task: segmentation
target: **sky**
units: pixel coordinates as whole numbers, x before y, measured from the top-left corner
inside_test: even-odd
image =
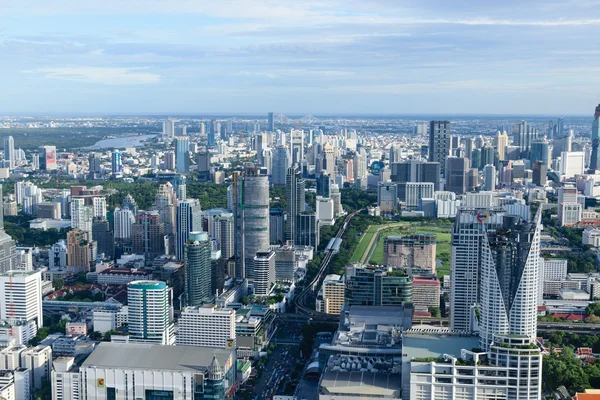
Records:
[[[498,114],[591,115],[600,100],[600,49],[598,42],[600,27],[600,0],[513,0],[493,1],[471,0],[217,0],[0,0],[0,116],[12,113],[199,113],[265,113],[269,111],[286,114]]]

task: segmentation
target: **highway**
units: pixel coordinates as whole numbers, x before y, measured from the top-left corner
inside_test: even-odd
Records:
[[[320,265],[318,273],[308,286],[295,298],[296,312],[300,314],[323,317],[329,320],[331,316],[327,314],[318,312],[304,305],[309,294],[314,294],[319,288],[324,278],[329,264],[336,252],[333,249],[325,250],[325,255]],[[338,231],[335,237],[337,239],[342,237],[346,230],[351,219],[362,210],[359,210],[347,215],[343,224]]]

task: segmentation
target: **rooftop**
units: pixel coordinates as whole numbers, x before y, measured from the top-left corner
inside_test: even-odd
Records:
[[[345,372],[328,370],[323,375],[320,385],[320,390],[325,393],[335,394],[364,395],[393,398],[399,398],[401,389],[401,380],[398,374],[392,374],[376,372],[364,371]]]
[[[231,351],[206,347],[168,346],[148,344],[135,344],[101,343],[92,353],[82,365],[84,367],[116,368],[123,369],[143,369],[185,371],[205,371],[215,355],[221,365],[226,365],[232,354]]]

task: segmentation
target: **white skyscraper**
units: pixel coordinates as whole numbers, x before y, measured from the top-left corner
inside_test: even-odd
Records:
[[[91,206],[85,204],[85,198],[81,197],[72,197],[71,202],[71,224],[72,228],[77,228],[82,230],[91,234],[92,228],[92,223],[94,215],[94,211],[95,207]]]
[[[114,212],[114,235],[115,239],[131,239],[131,228],[135,220],[135,216],[131,210],[127,209],[116,208]]]
[[[23,321],[35,321],[39,329],[43,326],[42,302],[41,275],[40,271],[15,271],[13,270],[0,274],[0,308],[0,320],[6,320],[12,318]]]
[[[275,280],[275,251],[259,251],[254,258],[254,293],[258,296],[268,296],[274,288]]]
[[[484,167],[484,189],[487,191],[494,191],[496,187],[496,170],[494,166],[490,164],[489,164]]]
[[[164,345],[174,344],[174,333],[172,321],[172,312],[170,300],[170,291],[165,282],[157,281],[133,281],[129,283],[127,291],[128,303],[128,315],[129,337],[131,341],[152,342],[157,342]]]
[[[170,140],[174,137],[175,133],[174,121],[170,119],[166,119],[168,120],[163,121],[163,131],[162,135],[164,139]]]
[[[15,156],[14,139],[12,136],[8,136],[4,138],[4,158],[5,160],[8,164],[8,168],[12,171],[15,167]]]

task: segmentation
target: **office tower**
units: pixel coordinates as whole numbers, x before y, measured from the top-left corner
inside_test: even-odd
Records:
[[[266,248],[265,251],[258,251],[253,259],[254,275],[254,294],[257,296],[268,296],[273,290],[275,283],[275,252]]]
[[[115,150],[112,152],[111,159],[111,169],[113,176],[118,176],[122,174],[123,173],[122,160],[121,158],[122,154],[119,150]]]
[[[583,175],[584,171],[584,152],[562,152],[561,155],[560,171],[561,175],[565,178],[572,178],[576,176]]]
[[[188,306],[197,306],[211,302],[214,298],[211,288],[211,244],[207,233],[196,231],[189,233],[189,237],[184,246],[184,262],[185,284],[185,304]]]
[[[104,254],[105,258],[109,259],[114,259],[115,241],[114,233],[110,230],[110,226],[109,221],[104,218],[100,217],[96,217],[93,221],[92,226],[92,236],[93,240],[97,243],[97,254]]]
[[[440,186],[440,180],[441,170],[439,162],[423,162],[419,160],[410,160],[405,162],[390,164],[391,174],[391,180],[398,183],[411,182],[428,182],[433,183],[435,191],[438,191]]]
[[[539,285],[541,213],[541,209],[531,221],[524,221],[517,215],[504,215],[501,228],[492,231],[488,230],[486,237],[482,244],[481,310],[479,329],[481,349],[488,350],[493,342],[495,335],[516,335],[528,337],[532,343],[535,339],[537,331],[537,305]]]
[[[67,266],[67,246],[65,240],[59,240],[57,243],[53,244],[48,253],[49,261],[49,265],[50,269],[57,268],[62,268]]]
[[[336,159],[335,150],[333,146],[328,142],[322,146],[322,152],[318,155],[317,159],[316,168],[316,173],[320,173],[323,171],[330,176],[336,176]]]
[[[175,137],[175,146],[176,168],[177,173],[185,174],[189,173],[190,165],[189,142],[189,137]]]
[[[437,235],[428,233],[426,234],[418,234],[403,236],[389,236],[384,239],[383,254],[383,264],[388,267],[409,268],[424,270],[431,274],[435,274],[436,270],[436,246]]]
[[[253,263],[256,253],[269,248],[269,184],[267,175],[260,175],[260,170],[251,164],[246,164],[244,175],[234,174],[232,185],[232,193],[234,220],[236,238],[235,242],[236,276],[250,279],[254,277]]]
[[[175,153],[171,151],[168,151],[164,153],[164,158],[163,169],[170,171],[175,171],[176,167],[176,158]]]
[[[472,156],[472,152],[474,148],[474,142],[473,138],[466,138],[465,141],[465,157],[469,159],[470,160]]]
[[[332,183],[330,186],[330,197],[334,202],[334,210],[335,218],[345,214],[342,203],[341,202],[341,193],[337,184]]]
[[[506,148],[508,145],[508,140],[509,140],[508,136],[506,132],[503,132],[497,131],[496,136],[496,150],[498,153],[498,158],[500,161],[505,160]]]
[[[320,241],[319,232],[319,226],[316,214],[306,212],[301,214],[296,214],[295,231],[296,229],[294,244],[301,246],[311,246],[316,249],[319,245]]]
[[[135,222],[132,226],[132,249],[135,254],[141,254],[145,256],[147,262],[165,253],[165,237],[164,224],[160,219],[158,211],[139,211],[135,218]]]
[[[496,168],[492,165],[489,164],[484,167],[484,190],[489,191],[495,191],[496,187],[496,178],[497,180]]]
[[[594,171],[600,169],[600,114],[600,103],[595,110],[594,116],[594,120],[592,124],[592,132],[591,136],[592,142],[592,151],[590,165],[590,170]]]
[[[186,199],[187,197],[187,190],[185,177],[181,175],[177,175],[172,181],[173,189],[175,193],[178,200],[181,201]]]
[[[367,178],[367,157],[363,147],[361,151],[356,153],[353,158],[354,176],[354,180],[363,180]]]
[[[286,175],[287,171],[290,166],[290,156],[288,151],[285,146],[277,146],[274,151],[273,156],[272,179],[272,185],[286,185]]]
[[[296,216],[305,211],[305,181],[302,179],[300,171],[294,166],[288,168],[286,175],[286,193],[287,205],[286,212],[287,216],[286,229],[286,240],[291,242],[292,246],[295,242],[296,227]]]
[[[32,169],[35,170],[39,170],[40,168],[40,155],[38,154],[32,154],[31,165]]]
[[[198,199],[189,199],[178,202],[177,206],[176,221],[176,242],[175,253],[178,261],[183,261],[184,257],[185,245],[188,241],[190,232],[202,231],[202,210]]]
[[[335,274],[325,276],[321,290],[318,295],[316,301],[316,311],[339,316],[344,305],[345,297],[345,282],[342,276]]]
[[[399,184],[389,182],[385,183],[380,183],[378,186],[378,196],[377,203],[380,208],[381,212],[386,213],[391,213],[397,211],[398,209],[399,187],[398,189]]]
[[[269,132],[273,132],[275,130],[274,127],[274,114],[273,112],[269,112],[268,115],[268,128]]]
[[[545,163],[538,161],[533,164],[532,171],[532,181],[535,185],[540,186],[545,186],[547,183],[547,167]]]
[[[104,218],[106,217],[107,208],[106,197],[102,196],[95,196],[91,198],[93,210],[93,217],[97,217]]]
[[[556,158],[560,157],[562,152],[570,152],[573,150],[572,147],[573,132],[571,129],[566,136],[560,137],[555,137],[553,141],[552,158]],[[593,159],[593,153],[591,158]],[[592,145],[593,147],[593,142]],[[591,164],[591,159],[590,162]]]
[[[71,197],[71,226],[82,230],[91,234],[92,228],[92,223],[94,215],[94,208],[90,205],[86,205],[86,197]]]
[[[450,153],[450,133],[451,125],[449,121],[431,121],[429,129],[429,162],[438,162],[441,167],[441,174],[446,177],[446,160]]]
[[[0,185],[0,204],[3,207],[0,207],[0,274],[14,269],[16,261],[16,245],[14,240],[5,232],[4,227],[4,220],[3,197],[2,185]]]
[[[207,145],[208,147],[215,146],[216,142],[217,132],[215,132],[214,124],[213,121],[210,122],[209,125],[207,137]]]
[[[575,186],[569,185],[558,188],[558,217],[560,226],[572,226],[581,220],[581,215],[582,209],[581,204],[579,204],[577,200],[578,192]]]
[[[170,119],[168,119],[163,121],[163,127],[162,138],[165,140],[170,140],[174,137],[175,133],[175,130],[174,121]]]
[[[44,171],[49,171],[57,169],[56,148],[55,146],[42,146],[39,153],[40,169]]]
[[[284,210],[277,208],[271,208],[269,212],[269,221],[270,243],[272,244],[285,245],[285,215]]]
[[[325,197],[329,197],[330,191],[331,180],[329,176],[323,172],[321,174],[317,175],[316,180],[316,195],[319,196]]]
[[[135,221],[135,217],[133,212],[126,208],[122,208],[116,207],[113,214],[114,222],[114,238],[117,240],[127,240],[131,239],[131,232],[132,226]]]
[[[91,266],[95,264],[97,252],[97,242],[90,240],[91,233],[75,228],[67,233],[67,265],[71,267],[77,267],[88,273],[91,268]]]
[[[450,326],[451,330],[456,331],[472,332],[475,328],[475,312],[474,307],[480,300],[481,265],[483,241],[486,237],[486,231],[501,227],[504,210],[494,209],[487,210],[478,208],[463,207],[458,211],[452,233],[451,240],[452,249],[451,254],[451,283],[452,281],[450,300],[451,309]]]
[[[201,151],[196,154],[197,174],[198,180],[203,181],[209,181],[211,178],[211,153],[207,150],[205,151]]]
[[[231,340],[236,338],[235,324],[236,314],[235,310],[228,308],[220,308],[214,305],[207,305],[203,307],[185,307],[182,311],[178,323],[178,328],[176,340],[176,346],[193,346],[217,348],[228,348],[228,344]]]
[[[130,282],[127,289],[128,311],[128,325],[129,339],[133,341],[150,342],[155,342],[165,345],[169,345],[174,344],[174,340],[169,289],[165,282],[157,281],[139,280]]]
[[[35,321],[37,328],[43,327],[42,301],[42,285],[41,272],[37,271],[21,271],[9,270],[0,272],[0,297],[2,300],[0,303],[0,320],[5,321],[12,319],[16,321]]]
[[[466,173],[466,192],[472,192],[476,190],[479,186],[479,174],[477,169],[475,168],[470,168]]]
[[[262,133],[256,133],[252,138],[252,148],[256,153],[258,165],[264,166],[264,161],[262,157],[264,149],[268,147],[269,143],[268,142],[268,134]]]
[[[130,210],[135,215],[137,212],[137,204],[134,198],[128,193],[124,198],[121,203],[121,208]]]
[[[88,156],[88,179],[92,180],[100,178],[102,172],[100,155],[96,153],[90,153]]]
[[[296,260],[296,252],[294,247],[288,246],[282,246],[275,248],[275,278],[277,282],[294,282],[294,275],[297,263]]]
[[[400,306],[412,301],[412,278],[398,269],[389,271],[387,267],[363,266],[354,264],[346,267],[345,276],[346,281],[345,302],[346,305],[381,306]]]
[[[304,158],[304,130],[292,130],[291,133],[290,142],[291,158],[292,166],[299,166]]]
[[[12,171],[15,167],[16,164],[14,143],[14,139],[12,136],[8,136],[4,138],[4,159],[7,164],[8,164],[8,169]]]
[[[390,164],[400,162],[401,160],[401,147],[398,145],[393,145],[390,147],[388,159]]]
[[[398,184],[398,196],[400,201],[404,202],[405,207],[410,210],[417,210],[419,207],[421,199],[426,198],[433,198],[434,192],[434,184],[430,182],[407,182],[405,183]]]
[[[549,155],[549,144],[547,140],[543,139],[539,139],[533,141],[531,145],[530,160],[532,165],[537,161],[543,161],[546,165],[550,162]]]
[[[467,182],[466,181],[466,174],[469,167],[469,160],[465,158],[453,157],[448,157],[446,161],[446,190],[459,194],[464,194],[466,191]]]
[[[168,182],[159,186],[155,199],[155,206],[160,216],[160,219],[164,224],[165,233],[169,235],[174,235],[176,226],[176,216],[177,198],[172,183]]]

